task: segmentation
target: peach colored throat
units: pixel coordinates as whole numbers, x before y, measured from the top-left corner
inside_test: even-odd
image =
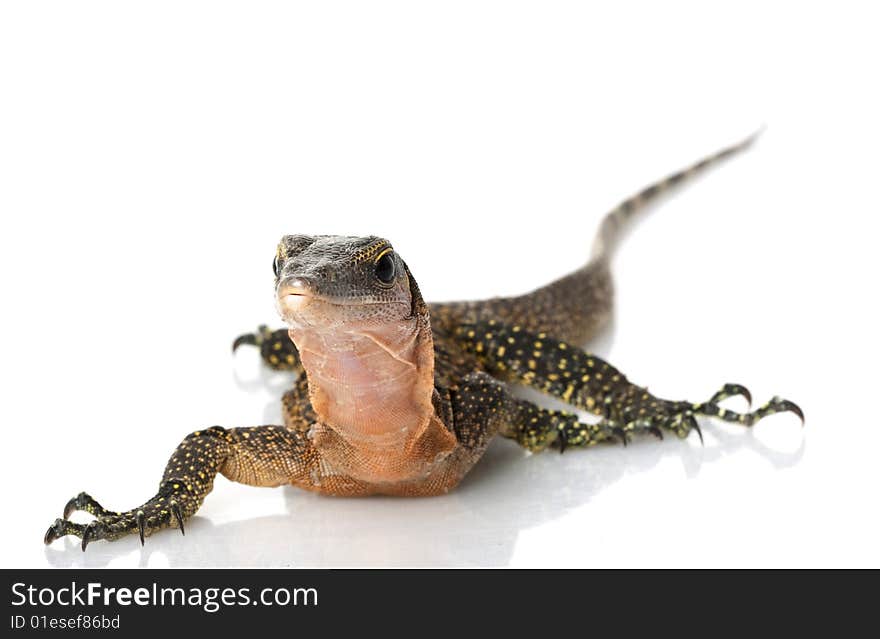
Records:
[[[330,464],[339,472],[366,481],[379,483],[425,476],[453,449],[456,440],[435,415],[432,401],[433,385],[433,346],[429,330],[422,330],[414,323],[402,322],[364,330],[324,331],[307,328],[294,328],[289,332],[299,351],[308,377],[311,401],[320,421],[312,429],[315,445]]]

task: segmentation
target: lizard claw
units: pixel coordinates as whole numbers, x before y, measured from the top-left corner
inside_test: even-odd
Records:
[[[79,503],[79,497],[84,494],[82,493],[79,495],[70,499],[65,506],[62,515],[63,519],[69,519],[70,515],[74,512],[80,508]]]
[[[57,518],[47,530],[44,536],[43,541],[47,546],[56,540],[67,535],[76,535],[81,536],[86,526],[71,522],[65,519]]]
[[[49,527],[44,536],[44,544],[48,545],[60,537],[59,531],[65,521],[59,518]]]
[[[235,353],[240,346],[245,344],[257,346],[257,340],[255,334],[245,334],[240,336],[235,339],[232,345],[232,352]]]
[[[559,442],[560,454],[564,453],[567,447],[568,443],[568,435],[565,429],[564,430],[564,425],[560,425],[557,431],[558,435],[557,437]]]
[[[259,325],[256,333],[250,333],[241,335],[235,339],[232,345],[232,352],[235,353],[240,346],[247,345],[260,346],[263,342],[268,329],[266,325]]]
[[[772,401],[774,407],[778,409],[778,412],[791,412],[798,416],[801,421],[802,427],[805,423],[805,417],[801,408],[796,404],[788,400],[785,400],[775,396]]]
[[[170,503],[170,509],[176,520],[182,534],[185,535],[184,520],[180,506],[178,502],[173,499]]]
[[[138,529],[139,536],[141,545],[144,546],[145,530],[145,515],[143,510],[138,510],[136,514],[136,522]]]
[[[740,395],[742,395],[746,400],[749,408],[752,406],[753,400],[751,393],[745,386],[740,385],[736,385]]]
[[[727,383],[707,401],[708,404],[717,404],[731,397],[742,396],[747,402],[750,409],[752,405],[752,396],[750,391],[744,386],[739,384]]]
[[[97,522],[93,521],[86,525],[82,533],[82,537],[81,548],[84,553],[88,544],[92,538],[96,536],[97,528]]]
[[[81,492],[69,500],[65,506],[63,512],[63,519],[67,520],[73,512],[80,511],[87,512],[97,517],[112,514],[86,492]]]
[[[702,432],[698,422],[693,415],[687,415],[683,420],[687,427],[696,431],[700,439],[701,445],[704,445],[704,440]]]

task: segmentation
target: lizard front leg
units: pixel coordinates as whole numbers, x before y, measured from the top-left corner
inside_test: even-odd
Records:
[[[746,387],[728,383],[706,402],[669,401],[656,397],[645,388],[631,383],[619,370],[600,358],[543,333],[532,334],[516,326],[508,326],[492,320],[459,326],[456,334],[468,351],[478,358],[489,373],[506,380],[525,384],[557,397],[574,406],[604,417],[599,430],[590,436],[591,432],[557,411],[531,416],[539,426],[538,434],[564,422],[570,425],[560,427],[564,437],[569,434],[569,443],[579,442],[590,443],[608,438],[608,434],[619,433],[624,442],[629,434],[658,434],[662,428],[683,437],[695,429],[702,439],[696,416],[701,415],[750,426],[765,417],[780,412],[793,412],[803,420],[802,410],[792,402],[776,397],[754,411],[741,413],[720,407],[719,402],[734,395],[751,396]]]
[[[64,508],[63,517],[56,520],[47,530],[44,540],[47,544],[65,535],[73,535],[82,538],[82,550],[93,540],[101,539],[114,540],[130,534],[139,534],[142,544],[145,537],[166,527],[177,527],[184,533],[184,522],[196,512],[212,488],[218,472],[233,481],[255,486],[276,486],[293,482],[310,488],[313,467],[317,465],[318,455],[303,431],[289,430],[280,426],[266,426],[226,429],[216,426],[195,432],[185,438],[170,457],[156,494],[140,506],[123,512],[108,511],[87,493],[81,493],[70,500]],[[96,519],[86,525],[69,521],[68,517],[77,509],[92,514]]]

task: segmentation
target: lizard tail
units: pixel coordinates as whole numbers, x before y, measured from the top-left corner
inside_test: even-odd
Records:
[[[607,259],[611,256],[623,230],[633,217],[671,188],[699,174],[730,156],[748,148],[763,131],[763,128],[738,143],[725,148],[647,187],[623,201],[603,218],[593,244],[591,260]]]
[[[624,229],[636,214],[656,199],[660,194],[698,174],[722,160],[748,147],[759,136],[759,132],[651,185],[621,203],[603,218],[593,244],[591,256],[587,264],[573,272],[527,294],[513,297],[500,297],[480,301],[437,304],[431,305],[432,318],[436,317],[440,325],[453,325],[462,321],[493,320],[534,333],[544,333],[574,344],[584,344],[610,319],[613,302],[613,285],[610,267],[610,259]]]

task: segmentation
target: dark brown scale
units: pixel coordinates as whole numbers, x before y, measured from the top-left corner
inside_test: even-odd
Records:
[[[613,301],[613,287],[608,260],[599,259],[548,285],[521,296],[498,298],[476,302],[456,302],[430,305],[435,340],[454,335],[455,327],[463,323],[494,320],[513,326],[518,325],[531,332],[546,332],[577,344],[583,344],[592,337],[610,318]]]

